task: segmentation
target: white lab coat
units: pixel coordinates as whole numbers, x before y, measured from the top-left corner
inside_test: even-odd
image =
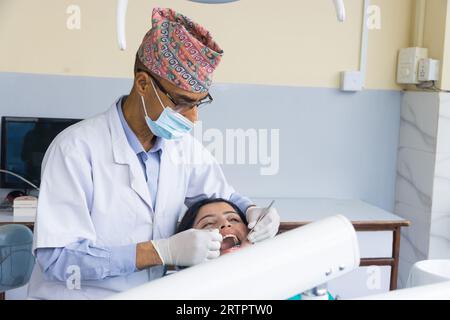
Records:
[[[64,247],[71,243],[86,239],[96,245],[111,246],[119,246],[147,241],[153,239],[166,238],[173,235],[180,215],[184,210],[184,198],[202,195],[229,198],[234,190],[227,182],[219,165],[212,156],[199,142],[189,135],[178,141],[163,140],[161,157],[159,183],[157,193],[156,210],[153,210],[149,191],[141,165],[136,155],[128,143],[117,112],[116,102],[104,113],[71,126],[57,136],[47,151],[43,161],[40,191],[35,229],[33,249],[51,247]],[[78,299],[89,298],[99,299],[144,283],[162,276],[164,271],[161,266],[134,273],[128,276],[109,278],[105,280],[81,282],[81,290],[68,289],[65,283],[45,280],[41,268],[36,263],[29,287],[29,297],[41,299]]]

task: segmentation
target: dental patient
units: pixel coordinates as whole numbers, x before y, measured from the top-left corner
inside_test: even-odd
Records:
[[[220,250],[221,255],[232,252],[251,245],[251,243],[247,238],[249,231],[247,227],[248,223],[243,212],[233,203],[224,199],[218,198],[213,199],[205,199],[195,203],[187,210],[178,227],[177,233],[185,231],[192,228],[208,230],[209,229],[218,229],[223,238]]]

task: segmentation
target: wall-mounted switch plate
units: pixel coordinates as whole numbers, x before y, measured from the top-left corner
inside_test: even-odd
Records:
[[[361,72],[359,71],[344,71],[342,72],[341,73],[341,90],[344,91],[351,91],[349,92],[361,91],[363,88],[363,76]]]
[[[439,60],[431,59],[427,58],[429,59],[422,59],[419,61],[418,74],[418,80],[421,81],[437,81],[439,80],[440,68],[440,62]]]
[[[428,57],[428,49],[424,48],[414,47],[408,48],[400,49],[398,58],[397,77],[397,83],[402,84],[419,84],[418,73],[419,61]]]

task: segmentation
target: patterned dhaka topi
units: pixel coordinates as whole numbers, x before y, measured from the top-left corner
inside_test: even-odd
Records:
[[[212,81],[212,76],[222,57],[223,51],[219,46],[212,38],[211,34],[203,27],[185,16],[170,9],[158,8],[154,8],[152,15],[152,26],[145,36],[138,50],[138,57],[143,64],[153,73],[169,81],[178,87],[187,91],[197,93],[203,93],[208,91]]]

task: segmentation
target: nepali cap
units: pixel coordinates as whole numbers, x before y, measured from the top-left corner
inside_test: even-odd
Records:
[[[138,50],[138,57],[143,64],[153,73],[169,81],[178,87],[187,91],[197,93],[203,93],[208,91],[212,83],[212,76],[222,57],[223,51],[219,46],[212,38],[211,34],[203,27],[189,18],[169,8],[154,8],[152,14],[152,27],[145,36]]]

